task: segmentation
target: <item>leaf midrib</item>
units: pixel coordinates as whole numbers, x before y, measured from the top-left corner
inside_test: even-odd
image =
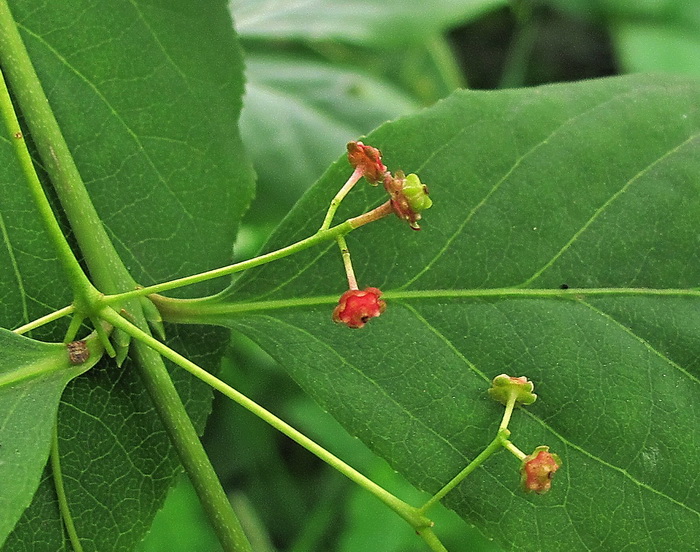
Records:
[[[381,298],[392,301],[439,299],[513,299],[517,298],[526,299],[545,298],[578,301],[588,297],[614,296],[623,297],[651,296],[662,297],[682,297],[700,299],[700,289],[666,288],[586,288],[548,289],[507,287],[502,288],[413,290],[404,291],[399,288],[395,291],[384,291]],[[279,299],[261,301],[231,302],[226,299],[219,302],[212,302],[200,305],[196,309],[195,316],[203,322],[229,315],[239,315],[254,312],[310,307],[337,303],[339,295],[316,295],[299,298]],[[266,293],[261,298],[270,294]]]

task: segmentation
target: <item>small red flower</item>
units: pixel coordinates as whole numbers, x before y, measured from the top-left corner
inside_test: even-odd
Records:
[[[548,446],[538,446],[532,454],[525,457],[521,469],[521,484],[524,491],[542,494],[550,490],[552,477],[561,465],[561,461],[558,455],[550,453]]]
[[[367,181],[374,185],[383,180],[384,175],[387,171],[387,167],[382,163],[380,150],[371,146],[364,145],[361,141],[352,141],[347,144],[348,156],[348,160],[353,167],[361,170]]]
[[[352,328],[360,328],[364,326],[370,318],[377,317],[384,312],[386,305],[384,301],[379,299],[382,293],[378,288],[369,287],[362,290],[349,290],[340,297],[339,302],[333,312],[333,320],[337,323],[343,323]]]

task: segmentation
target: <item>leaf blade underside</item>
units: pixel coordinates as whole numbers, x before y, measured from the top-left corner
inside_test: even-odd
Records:
[[[139,284],[150,284],[228,263],[239,220],[253,196],[253,175],[236,129],[243,86],[241,53],[225,2],[213,2],[205,9],[195,2],[112,2],[109,9],[83,1],[41,6],[18,0],[10,5],[43,86],[92,199],[121,258]],[[181,467],[150,399],[128,359],[121,368],[106,360],[67,386],[59,410],[59,444],[66,494],[84,550],[130,550],[141,540]],[[2,202],[4,254],[17,260],[0,266],[8,297],[0,309],[2,326],[13,327],[70,303],[70,289],[66,285],[30,198],[25,196],[10,148],[3,146],[3,180],[9,199]],[[70,547],[64,537],[51,478],[47,470],[35,498],[4,546],[10,550],[63,550]],[[221,330],[203,331],[170,327],[168,344],[215,371],[228,334]],[[199,432],[210,409],[211,390],[178,369],[171,375]],[[66,326],[38,330],[40,338],[61,341]],[[184,293],[213,293],[222,282],[208,282]]]
[[[388,311],[358,332],[331,324],[332,296],[339,297],[344,287],[341,261],[334,245],[311,250],[249,272],[215,305],[219,312],[198,319],[237,328],[257,340],[325,408],[417,486],[434,493],[484,447],[494,435],[503,408],[485,397],[489,380],[497,374],[526,375],[535,382],[539,400],[512,420],[513,442],[527,452],[547,443],[565,461],[548,495],[531,497],[518,490],[518,462],[505,452],[497,455],[444,500],[449,506],[511,550],[571,549],[576,550],[653,550],[661,545],[687,551],[700,527],[700,506],[694,474],[699,390],[700,271],[695,224],[700,214],[700,115],[697,110],[698,82],[691,80],[639,76],[511,91],[458,93],[433,108],[379,128],[364,141],[381,149],[388,168],[418,173],[430,189],[435,206],[425,214],[422,233],[411,233],[392,218],[363,228],[348,237],[360,286],[377,286],[387,293]],[[331,197],[351,171],[342,159],[310,190],[265,247],[271,250],[314,232]],[[383,201],[381,190],[362,186],[345,199],[339,217],[352,216]],[[271,301],[265,310],[234,310],[238,302]]]

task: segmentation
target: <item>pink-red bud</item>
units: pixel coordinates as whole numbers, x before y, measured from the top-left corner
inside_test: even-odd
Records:
[[[524,458],[521,468],[521,483],[522,487],[525,492],[534,492],[538,494],[543,494],[550,490],[551,486],[551,481],[554,474],[560,467],[562,463],[558,455],[549,452],[549,447],[545,446],[538,446],[534,452]]]
[[[340,297],[339,302],[333,312],[333,320],[337,323],[343,323],[351,328],[360,328],[364,326],[370,318],[377,317],[383,313],[386,307],[386,303],[379,299],[382,293],[378,288],[369,287],[362,290],[349,290]]]
[[[348,160],[353,167],[361,170],[366,180],[372,184],[375,185],[384,179],[384,176],[387,171],[387,167],[382,163],[380,150],[371,146],[368,146],[359,141],[352,141],[347,144],[348,156]]]

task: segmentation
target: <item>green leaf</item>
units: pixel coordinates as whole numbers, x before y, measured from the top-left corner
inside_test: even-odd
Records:
[[[626,70],[632,72],[658,72],[684,74],[700,76],[700,23],[691,29],[676,25],[661,25],[655,22],[641,23],[634,21],[618,24],[614,29],[613,34],[621,63]]]
[[[515,444],[527,453],[545,443],[564,460],[551,492],[543,496],[524,495],[519,489],[519,462],[505,451],[491,459],[444,499],[447,504],[510,550],[621,550],[633,543],[635,550],[692,550],[700,527],[700,484],[696,476],[700,385],[700,266],[697,226],[700,215],[700,117],[697,107],[700,84],[692,80],[640,76],[498,92],[461,92],[421,113],[381,127],[364,141],[381,149],[389,169],[416,172],[429,187],[435,204],[422,221],[423,232],[412,232],[392,216],[347,236],[360,286],[376,286],[384,290],[388,311],[359,331],[330,323],[332,306],[346,287],[340,256],[334,244],[307,251],[248,272],[207,316],[205,304],[196,320],[229,325],[257,340],[323,407],[421,489],[434,493],[480,452],[494,436],[504,407],[486,397],[490,379],[503,372],[533,380],[538,402],[516,413],[510,426]],[[352,171],[342,158],[300,202],[265,248],[275,249],[316,232],[329,201]],[[340,221],[385,201],[382,190],[363,185],[349,195],[339,210]]]
[[[258,55],[250,55],[246,65],[247,84],[244,108],[241,114],[241,129],[262,184],[259,194],[268,199],[264,203],[265,214],[280,219],[300,196],[342,152],[347,142],[370,131],[386,121],[416,110],[418,104],[392,86],[350,68],[338,68],[326,63],[315,62],[292,57]]]
[[[242,59],[225,2],[153,2],[111,2],[109,8],[79,0],[37,7],[32,1],[14,0],[11,7],[47,95],[97,209],[123,261],[139,283],[148,284],[229,263],[237,225],[253,194],[253,176],[236,129],[242,90]],[[182,470],[150,399],[128,360],[120,369],[108,360],[67,386],[59,411],[59,448],[68,501],[84,550],[131,550],[144,535],[174,478]],[[4,192],[0,208],[4,245],[0,266],[3,300],[0,310],[0,324],[12,328],[72,301],[33,205],[25,192],[7,141],[0,142],[0,183]],[[63,550],[66,546],[51,479],[46,473],[35,497],[6,544],[8,550]],[[228,332],[217,330],[184,330],[168,328],[169,344],[208,368],[216,368]],[[200,431],[212,400],[208,388],[177,369],[172,374],[182,399]],[[66,326],[56,326],[36,333],[43,338],[61,341]],[[183,293],[199,294],[218,290],[225,282],[209,282]]]
[[[608,25],[621,68],[626,72],[657,72],[700,76],[700,3],[681,0],[639,0],[635,2],[624,0],[602,0],[594,3],[584,0],[547,0],[562,9],[573,12],[579,17],[587,17],[605,21]]]
[[[362,0],[289,3],[285,0],[235,0],[230,3],[238,31],[244,38],[284,38],[314,40],[334,39],[350,43],[366,45],[404,44],[421,42],[428,36],[439,34],[452,26],[477,17],[487,11],[504,6],[508,3],[504,0],[386,0],[380,3],[372,0]]]
[[[96,356],[81,365],[71,365],[65,344],[43,343],[26,338],[0,328],[0,479],[3,483],[0,498],[0,548],[31,500],[39,484],[40,477],[49,454],[60,396],[68,382],[94,365],[100,357]]]

